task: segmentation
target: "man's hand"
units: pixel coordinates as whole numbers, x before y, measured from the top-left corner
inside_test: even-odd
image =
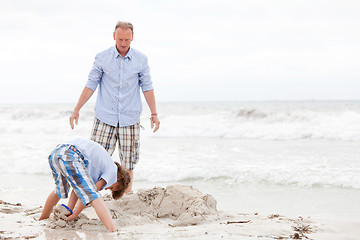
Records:
[[[158,115],[152,115],[150,119],[151,125],[151,129],[153,129],[154,127],[154,132],[153,130],[154,133],[158,130],[160,126],[160,122],[157,116]],[[154,124],[155,125],[155,129],[154,126]]]
[[[75,124],[78,125],[79,113],[79,112],[74,111],[71,115],[69,119],[70,125],[73,130],[74,128],[74,121],[75,119]]]

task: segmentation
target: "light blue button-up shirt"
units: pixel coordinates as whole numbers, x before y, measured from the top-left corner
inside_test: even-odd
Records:
[[[106,50],[97,54],[95,60],[92,70],[90,71],[86,87],[94,91],[99,87],[95,108],[95,116],[101,121],[109,125],[115,126],[119,123],[120,127],[133,125],[138,122],[141,114],[142,108],[140,93],[140,89],[145,92],[153,89],[147,58],[144,54],[132,48],[131,47],[124,58],[117,52],[116,45]]]

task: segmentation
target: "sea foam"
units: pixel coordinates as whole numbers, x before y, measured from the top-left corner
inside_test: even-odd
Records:
[[[261,102],[239,103],[168,103],[158,104],[159,114],[161,121],[161,130],[153,137],[160,137],[175,138],[179,137],[196,138],[208,137],[213,138],[265,139],[274,140],[315,139],[322,139],[352,141],[360,140],[360,102]],[[61,133],[64,129],[57,127],[63,123],[68,123],[68,118],[71,113],[72,105],[68,104],[44,105],[26,105],[0,106],[0,133],[37,133],[52,134]],[[93,105],[89,104],[81,113],[80,121],[91,123],[94,117]],[[143,106],[145,110],[141,118],[141,124],[148,128],[147,106]]]
[[[141,121],[146,130],[141,132],[141,156],[136,172],[136,180],[151,182],[179,182],[192,180],[221,181],[229,184],[252,183],[291,185],[310,187],[323,186],[360,189],[360,178],[358,173],[360,166],[358,142],[360,138],[360,102],[263,102],[239,103],[158,103],[158,110],[161,123],[161,129],[155,134],[150,130],[149,113],[145,105]],[[78,137],[89,138],[94,115],[93,104],[86,105],[80,113],[79,125],[72,131],[69,125],[69,116],[74,104],[1,105],[0,107],[0,171],[10,173],[51,174],[47,161],[48,155],[57,144]],[[113,160],[119,160],[116,152]]]

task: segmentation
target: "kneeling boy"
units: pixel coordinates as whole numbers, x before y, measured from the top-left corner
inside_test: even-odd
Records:
[[[123,170],[119,164],[113,161],[105,149],[97,143],[87,139],[76,139],[64,144],[58,144],[49,157],[49,163],[56,186],[54,191],[50,193],[47,199],[42,213],[39,220],[48,219],[54,207],[62,197],[67,199],[70,185],[74,188],[69,197],[68,207],[73,210],[73,214],[68,216],[68,220],[74,220],[83,209],[89,204],[95,209],[96,213],[109,232],[117,231],[111,216],[99,192],[103,188],[111,190],[113,198],[117,199],[121,197],[127,188],[130,181],[130,176],[128,172]]]

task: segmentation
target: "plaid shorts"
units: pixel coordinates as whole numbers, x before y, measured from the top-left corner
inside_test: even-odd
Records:
[[[53,176],[56,185],[55,189],[55,193],[61,198],[67,198],[70,186],[71,185],[79,199],[80,199],[85,206],[94,200],[101,196],[97,189],[86,168],[88,164],[79,150],[75,146],[67,144],[59,144],[52,152],[49,157],[49,164],[52,171]]]
[[[140,136],[140,124],[139,122],[133,125],[124,127],[115,127],[102,122],[95,117],[91,136],[91,140],[95,141],[104,147],[107,152],[112,156],[116,146],[116,142],[118,141],[119,158],[120,158],[121,164],[125,169],[130,170],[134,169],[139,160],[139,156],[140,142],[139,140]]]

